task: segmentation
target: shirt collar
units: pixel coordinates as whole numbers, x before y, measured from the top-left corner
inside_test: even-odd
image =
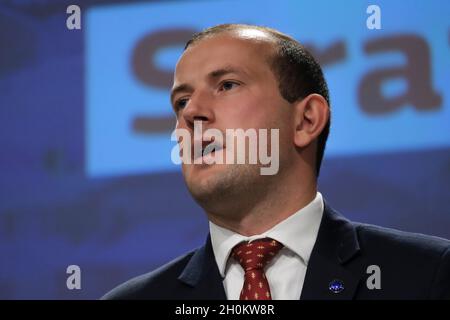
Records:
[[[252,241],[260,238],[269,237],[276,240],[281,243],[287,248],[299,256],[307,266],[314,245],[316,240],[323,213],[324,207],[322,196],[320,192],[317,192],[315,199],[306,206],[262,234],[249,237],[244,236],[227,229],[219,226],[210,221],[209,224],[212,245],[217,265],[219,269],[221,276],[224,277],[228,259],[232,249],[237,244],[243,241]]]

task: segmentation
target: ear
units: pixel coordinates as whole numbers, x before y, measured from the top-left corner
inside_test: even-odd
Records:
[[[295,133],[294,142],[297,147],[303,148],[307,146],[319,136],[329,119],[329,107],[327,102],[324,97],[318,94],[311,94],[294,104],[295,112],[294,116],[295,126]]]

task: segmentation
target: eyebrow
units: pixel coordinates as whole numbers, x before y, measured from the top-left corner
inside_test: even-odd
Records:
[[[208,73],[207,78],[211,80],[215,80],[225,75],[230,74],[238,74],[246,75],[245,71],[237,68],[231,67],[224,67],[216,70],[214,70]],[[171,91],[170,100],[173,106],[173,100],[176,94],[180,92],[193,91],[193,87],[190,85],[185,83],[175,86]]]
[[[239,74],[247,74],[242,70],[237,68],[231,67],[225,67],[213,71],[208,74],[208,78],[213,78],[211,79],[219,78],[227,74],[232,74],[230,73]]]
[[[176,94],[177,94],[180,92],[193,91],[193,87],[187,84],[182,84],[175,87],[171,90],[170,100],[172,105],[174,104],[174,101],[173,101]]]

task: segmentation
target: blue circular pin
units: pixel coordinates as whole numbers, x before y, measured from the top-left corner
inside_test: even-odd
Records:
[[[344,289],[344,285],[343,281],[336,279],[335,279],[331,281],[329,285],[329,290],[334,293],[336,294],[342,292]]]

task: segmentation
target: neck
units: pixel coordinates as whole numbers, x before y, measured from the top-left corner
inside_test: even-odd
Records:
[[[294,174],[289,174],[284,181],[273,186],[259,198],[253,199],[255,201],[247,200],[252,198],[250,195],[241,197],[235,201],[227,201],[227,205],[220,210],[221,212],[207,212],[209,220],[217,225],[245,236],[250,236],[264,233],[273,227],[313,201],[317,192],[316,176],[301,176]],[[229,212],[233,212],[232,216]]]

